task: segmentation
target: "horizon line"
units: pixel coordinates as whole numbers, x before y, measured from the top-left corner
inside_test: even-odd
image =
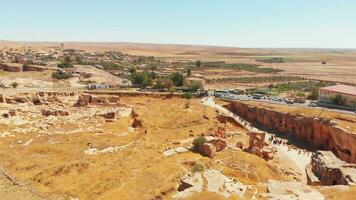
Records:
[[[303,50],[301,49],[312,50],[356,50],[356,47],[349,48],[341,47],[252,47],[232,46],[224,45],[204,44],[200,44],[178,43],[169,43],[141,42],[117,41],[66,41],[54,40],[50,41],[32,40],[6,40],[0,39],[0,42],[27,43],[25,42],[32,43],[89,43],[93,44],[98,43],[114,43],[129,44],[133,44],[154,45],[159,45],[180,46],[189,46],[212,47],[223,48],[244,49],[289,49],[293,50],[294,49],[298,49]]]

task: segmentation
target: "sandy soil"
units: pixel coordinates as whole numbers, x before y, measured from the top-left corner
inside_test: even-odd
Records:
[[[284,74],[289,75],[298,75],[310,78],[351,83],[356,84],[356,50],[315,49],[260,49],[207,46],[181,45],[148,44],[132,43],[70,43],[64,42],[65,48],[70,48],[81,49],[89,51],[102,51],[115,50],[131,54],[153,56],[160,57],[170,61],[194,61],[198,59],[205,61],[224,61],[234,63],[246,63],[259,64],[265,66],[279,68],[285,70]],[[0,41],[0,49],[31,47],[35,49],[47,49],[47,47],[59,47],[61,43],[41,42],[16,42]],[[284,57],[288,62],[280,64],[274,63],[271,64],[259,62],[255,59],[268,57]],[[326,65],[321,64],[322,61],[327,61]]]
[[[178,98],[165,99],[146,97],[122,97],[120,102],[133,108],[143,122],[143,128],[131,130],[132,119],[128,117],[121,117],[112,123],[106,123],[99,117],[85,117],[88,108],[75,108],[70,106],[65,108],[70,112],[70,116],[56,119],[47,119],[48,123],[44,129],[38,127],[44,124],[43,116],[38,116],[34,106],[28,108],[22,107],[18,112],[19,119],[23,116],[32,116],[30,121],[22,120],[19,126],[10,121],[0,122],[1,130],[11,133],[0,138],[0,163],[23,184],[29,185],[42,195],[49,199],[77,197],[81,199],[150,199],[157,196],[170,200],[174,194],[182,176],[192,171],[192,166],[186,163],[195,162],[201,163],[205,168],[220,169],[227,176],[235,178],[246,185],[252,185],[248,191],[245,198],[256,195],[256,191],[265,192],[265,183],[272,178],[278,180],[293,180],[298,176],[289,164],[280,160],[268,162],[256,156],[231,148],[219,153],[213,160],[194,153],[185,153],[167,157],[162,154],[165,149],[188,145],[193,137],[199,135],[214,132],[221,123],[216,119],[217,114],[214,109],[200,104],[199,99],[186,100]],[[229,123],[225,129],[235,135],[229,139],[229,145],[235,145],[237,141],[243,141],[247,146],[246,130]],[[102,150],[103,153],[93,154],[88,154],[89,146]],[[198,195],[207,196],[204,191]],[[117,149],[110,153],[109,149]],[[82,114],[83,118],[76,118]]]

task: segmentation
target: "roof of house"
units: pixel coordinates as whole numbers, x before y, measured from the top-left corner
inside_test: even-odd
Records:
[[[356,96],[356,87],[347,85],[332,85],[334,86],[330,86],[321,88],[319,89],[322,90],[332,92],[340,93]]]

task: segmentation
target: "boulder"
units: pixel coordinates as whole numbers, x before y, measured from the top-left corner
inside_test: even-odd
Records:
[[[115,119],[115,112],[109,112],[104,114],[100,114],[98,115],[104,118],[110,120],[108,119],[112,120]]]
[[[227,145],[227,142],[225,140],[218,138],[216,139],[210,140],[209,143],[213,144],[215,147],[217,152],[221,151],[225,149]]]
[[[40,98],[38,97],[40,96],[36,96],[31,99],[33,100],[31,100],[34,105],[42,105],[42,102]]]
[[[16,110],[9,110],[9,112],[8,112],[10,116],[16,116]]]
[[[29,101],[27,97],[14,97],[14,101],[18,103],[25,103]]]
[[[140,120],[136,118],[135,117],[132,123],[132,127],[135,128],[143,127],[142,126],[142,120]]]
[[[15,104],[18,102],[16,102],[14,97],[6,96],[5,99],[6,103],[11,104]]]
[[[211,143],[204,143],[203,145],[199,146],[199,151],[201,154],[210,158],[213,158],[216,154],[216,147]]]

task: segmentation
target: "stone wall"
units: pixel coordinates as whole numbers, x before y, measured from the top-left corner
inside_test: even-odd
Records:
[[[272,131],[290,138],[292,138],[307,145],[311,148],[318,150],[330,150],[339,158],[344,161],[351,163],[356,163],[356,137],[356,133],[348,131],[340,127],[335,123],[327,119],[317,118],[288,113],[279,112],[246,104],[246,103],[236,101],[229,104],[227,108],[234,113],[242,117],[246,120],[255,125],[263,127],[264,129]]]
[[[16,63],[6,64],[0,63],[0,69],[5,71],[12,72],[22,72],[23,70],[23,68],[21,64],[14,64]]]

